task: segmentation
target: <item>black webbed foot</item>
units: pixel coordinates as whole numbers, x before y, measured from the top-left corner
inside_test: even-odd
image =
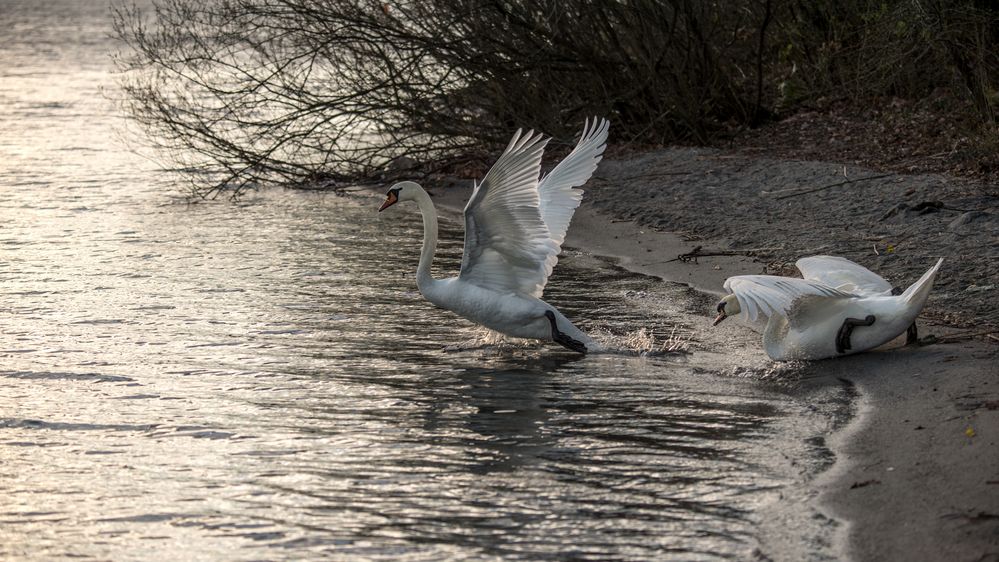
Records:
[[[917,328],[914,321],[907,329],[906,345],[910,345],[914,344],[919,343],[918,337],[918,333]],[[894,296],[898,296],[903,294],[904,290],[898,287],[893,287],[890,293]]]
[[[585,344],[572,338],[558,330],[554,313],[549,310],[544,313],[551,325],[553,341],[573,351],[586,354],[587,350]]]
[[[838,353],[844,353],[852,348],[850,339],[852,334],[853,329],[857,326],[868,326],[873,325],[876,319],[874,315],[867,315],[863,320],[852,318],[845,319],[836,336],[836,348]]]

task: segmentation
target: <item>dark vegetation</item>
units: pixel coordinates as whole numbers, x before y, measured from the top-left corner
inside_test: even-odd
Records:
[[[780,126],[804,115],[827,124],[828,134],[812,133],[816,143],[836,134],[839,120],[857,125],[846,138],[865,137],[864,125],[881,132],[857,146],[893,151],[898,143],[932,143],[924,152],[948,152],[973,173],[988,173],[995,160],[999,75],[999,6],[984,0],[599,0],[439,0],[387,2],[370,0],[154,0],[152,13],[120,5],[115,11],[115,33],[127,46],[117,57],[125,111],[194,178],[197,193],[207,197],[271,182],[330,189],[348,182],[391,174],[479,171],[492,151],[520,125],[543,130],[568,145],[588,114],[610,117],[616,145],[737,142],[765,146],[770,131],[792,156],[803,145],[797,126]],[[914,133],[907,129],[907,111],[921,114]]]

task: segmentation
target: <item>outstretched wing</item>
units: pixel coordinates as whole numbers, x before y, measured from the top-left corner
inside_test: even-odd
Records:
[[[857,298],[857,295],[839,290],[818,282],[802,279],[763,275],[732,276],[725,281],[724,288],[736,296],[741,311],[750,322],[758,322],[777,314],[790,318],[790,313],[795,306],[806,299],[814,305],[816,298],[827,299],[848,299]]]
[[[549,257],[558,253],[559,245],[553,241],[541,215],[538,182],[542,153],[547,141],[532,131],[523,134],[518,130],[505,150],[475,189],[464,210],[465,224],[465,244],[459,279],[481,287],[501,292],[511,292],[540,297],[549,272],[545,264]]]
[[[832,256],[813,256],[799,259],[795,264],[805,279],[819,282],[828,286],[839,288],[845,291],[863,295],[889,294],[892,289],[891,284],[881,277],[860,265],[844,258]]]
[[[609,124],[608,120],[595,118],[592,122],[587,120],[580,139],[571,153],[540,181],[538,188],[542,218],[549,230],[552,240],[560,246],[564,241],[569,224],[582,198],[583,190],[573,189],[586,183],[598,166],[606,146]]]

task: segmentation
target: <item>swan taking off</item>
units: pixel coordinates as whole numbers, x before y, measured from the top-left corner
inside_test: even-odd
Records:
[[[763,344],[768,355],[774,360],[817,359],[847,355],[872,349],[893,339],[908,329],[908,344],[916,340],[915,320],[927,300],[942,258],[905,292],[894,288],[883,278],[861,266],[843,258],[828,256],[814,256],[797,260],[796,265],[803,275],[803,279],[763,275],[734,276],[727,279],[723,287],[730,293],[718,303],[716,325],[728,317],[740,314],[750,323],[763,329]]]
[[[432,278],[430,271],[438,236],[437,214],[429,195],[417,183],[405,181],[392,185],[379,212],[401,201],[415,201],[422,215],[424,226],[423,246],[417,273],[417,285],[422,295],[435,305],[508,336],[553,341],[579,353],[596,350],[598,345],[555,308],[539,298],[555,265],[571,219],[581,200],[582,191],[574,188],[583,185],[596,169],[605,148],[609,123],[603,119],[587,122],[574,150],[547,175],[539,180],[542,153],[548,141],[541,134],[516,132],[506,149],[474,190],[464,210],[465,240],[459,276],[440,280]]]

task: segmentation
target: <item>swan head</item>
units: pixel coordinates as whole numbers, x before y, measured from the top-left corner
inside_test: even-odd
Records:
[[[734,294],[729,294],[719,301],[716,308],[718,315],[713,322],[714,327],[730,316],[737,315],[741,310],[737,299]]]
[[[386,199],[379,208],[379,212],[401,201],[414,200],[418,192],[423,191],[419,185],[411,181],[403,181],[393,185],[388,191],[386,195]]]

